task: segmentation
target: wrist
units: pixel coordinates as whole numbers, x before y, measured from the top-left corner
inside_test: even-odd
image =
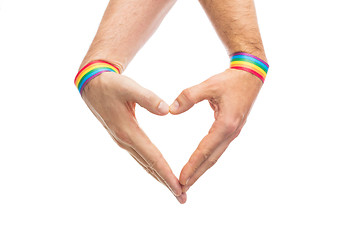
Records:
[[[237,52],[244,52],[255,56],[266,62],[268,62],[264,49],[261,44],[261,46],[242,46],[229,49],[228,52],[229,57],[231,58],[232,54],[236,53]]]
[[[74,82],[76,87],[80,93],[81,94],[86,85],[90,82],[95,78],[105,72],[113,72],[119,74],[121,73],[121,70],[114,64],[110,62],[99,59],[93,61],[91,61],[80,68],[80,69],[75,78]]]
[[[230,55],[231,59],[230,60],[230,68],[244,71],[248,72],[256,76],[257,77],[264,83],[268,70],[269,66],[267,62],[262,58],[259,57],[259,53],[258,56],[245,52],[235,52]]]
[[[95,57],[87,58],[85,57],[82,62],[80,66],[78,71],[79,71],[83,68],[88,64],[94,61],[101,60],[110,63],[110,64],[115,66],[119,71],[119,74],[122,74],[124,71],[125,70],[123,64],[119,61],[114,60],[110,58],[104,57]]]

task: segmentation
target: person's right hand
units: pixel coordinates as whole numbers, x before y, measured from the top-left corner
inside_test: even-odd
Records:
[[[111,72],[104,72],[89,82],[83,90],[82,97],[92,112],[103,125],[117,144],[122,148],[128,151],[135,160],[150,174],[156,179],[167,187],[176,197],[180,203],[186,203],[186,193],[182,193],[181,185],[162,155],[138,125],[135,115],[135,109],[136,103],[145,108],[152,113],[159,115],[165,115],[169,113],[169,107],[165,102],[152,92],[142,87],[134,81],[126,76]]]

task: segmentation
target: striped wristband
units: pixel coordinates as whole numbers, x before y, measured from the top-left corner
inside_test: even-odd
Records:
[[[243,70],[251,73],[258,77],[263,82],[264,82],[268,71],[269,66],[266,62],[255,56],[247,53],[241,52],[236,52],[231,55],[231,59],[230,68],[233,69]]]
[[[91,62],[86,65],[80,70],[76,76],[74,81],[75,85],[80,93],[82,95],[82,91],[87,83],[91,81],[94,78],[104,72],[111,72],[120,73],[119,68],[105,61],[100,60],[96,60]]]

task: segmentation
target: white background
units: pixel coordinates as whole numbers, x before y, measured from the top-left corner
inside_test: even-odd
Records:
[[[83,102],[73,84],[73,79],[97,29],[107,1],[73,0],[54,1],[36,0],[1,0],[0,5],[0,234],[0,240],[49,239],[237,239],[261,240],[266,239],[360,239],[360,132],[359,21],[359,9],[353,0],[333,1],[316,1],[256,0],[257,14],[270,66],[269,74],[242,132],[212,169],[207,172],[188,192],[188,202],[181,206],[167,189],[153,179],[123,150],[118,148]],[[183,89],[198,83],[228,67],[229,61],[222,45],[198,2],[182,0],[175,5],[155,34],[133,60],[125,73],[160,96],[170,104]],[[207,102],[202,102],[183,115],[161,117],[152,115],[139,107],[137,113],[140,124],[161,151],[177,175],[213,122],[213,113]]]

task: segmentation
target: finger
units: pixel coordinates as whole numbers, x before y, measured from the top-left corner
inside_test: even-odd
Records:
[[[159,115],[165,115],[169,113],[169,105],[154,93],[151,91],[138,85],[134,88],[134,95],[133,95],[135,102],[136,102],[141,106],[146,109],[150,112]]]
[[[135,150],[128,146],[124,144],[119,141],[111,134],[110,135],[112,138],[117,144],[119,146],[129,152],[129,153],[139,164],[141,166],[151,175],[158,181],[161,183],[163,183],[165,185],[161,180],[161,179],[154,175],[153,172],[148,171],[148,165],[146,161],[138,154],[137,153]]]
[[[142,163],[147,162],[134,150],[132,149],[128,150],[128,151],[133,158],[152,176],[159,182],[163,184],[165,186],[172,192],[172,191],[169,185],[159,176],[157,172],[150,168],[145,164]],[[175,196],[174,194],[175,198],[179,201],[179,203],[183,204],[186,202],[187,198],[187,194],[185,192],[180,195],[181,196]]]
[[[163,157],[159,150],[157,149],[143,131],[139,128],[133,130],[132,141],[132,147],[147,163],[148,167],[154,171],[158,174],[165,184],[167,184],[175,196],[180,196],[182,193],[181,185],[176,177],[173,173],[170,167]]]
[[[149,168],[147,163],[134,149],[123,144],[116,140],[116,138],[110,134],[114,141],[122,148],[128,151],[129,153],[139,164],[141,166],[156,180],[161,183],[165,186],[172,192],[173,192],[169,185],[160,177],[156,171],[154,171],[150,168]],[[180,203],[183,204],[186,202],[187,198],[187,197],[186,193],[183,193],[179,196],[175,196]]]
[[[156,180],[161,183],[165,185],[161,180],[160,178],[156,176],[153,172],[149,171],[148,170],[148,169],[145,164],[142,163],[142,160],[138,159],[138,156],[136,156],[135,152],[132,148],[131,150],[127,150],[132,157],[139,163],[139,165],[143,167],[145,171],[146,171]]]
[[[170,108],[170,112],[173,114],[179,114],[184,112],[191,108],[193,105],[197,103],[206,99],[211,99],[209,98],[213,97],[213,92],[208,81],[205,81],[201,83],[192,87],[186,89],[181,92],[181,93],[171,105]]]
[[[225,118],[220,118],[215,121],[208,133],[201,141],[197,148],[191,156],[189,160],[186,165],[182,169],[179,180],[182,185],[187,185],[193,175],[205,161],[207,161],[210,159],[215,159],[214,156],[223,144],[227,145],[232,141],[229,141],[236,132],[234,124]]]
[[[187,199],[187,194],[186,193],[182,193],[179,197],[176,197],[179,202],[179,203],[183,204],[186,203]]]
[[[182,188],[184,193],[186,193],[191,186],[210,168],[214,165],[227,148],[229,145],[231,141],[231,139],[227,139],[229,140],[223,142],[222,144],[218,146],[211,156],[207,159],[209,160],[203,162],[200,166],[190,178],[187,184]]]

